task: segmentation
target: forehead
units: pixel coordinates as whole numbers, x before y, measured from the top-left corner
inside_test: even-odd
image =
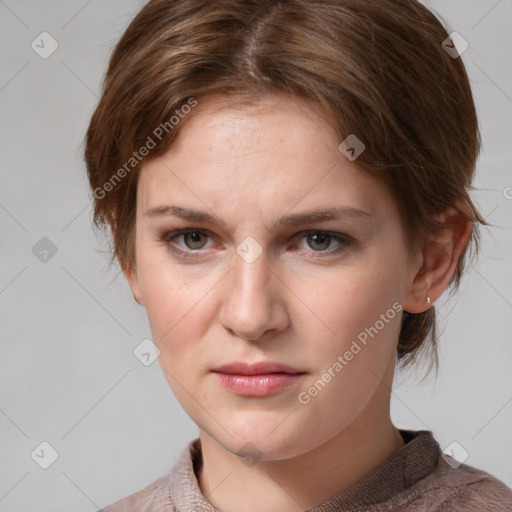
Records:
[[[174,153],[187,153],[191,156],[212,158],[257,158],[265,154],[275,159],[308,153],[314,157],[321,149],[319,141],[323,147],[337,146],[337,138],[319,107],[314,104],[289,95],[269,95],[249,103],[245,101],[240,104],[223,96],[217,96],[201,100],[185,123],[174,145]]]
[[[187,203],[216,210],[230,202],[241,208],[270,208],[293,209],[295,205],[306,208],[318,208],[328,201],[332,206],[346,204],[363,209],[371,209],[386,193],[383,187],[367,176],[337,149],[340,142],[326,117],[317,106],[288,96],[272,96],[250,105],[232,105],[225,97],[201,100],[184,124],[177,138],[169,151],[143,165],[139,182],[138,201],[146,209],[171,200],[182,199]]]

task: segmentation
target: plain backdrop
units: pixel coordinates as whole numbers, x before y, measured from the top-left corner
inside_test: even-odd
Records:
[[[92,512],[142,488],[169,471],[177,455],[198,431],[173,397],[157,361],[146,367],[132,353],[150,333],[144,309],[135,303],[123,277],[107,269],[106,241],[91,226],[91,203],[82,156],[82,143],[111,49],[143,2],[139,0],[86,0],[59,1],[0,0],[0,124],[0,175],[0,511]],[[421,382],[409,375],[399,376],[393,393],[392,415],[397,427],[432,430],[443,449],[455,440],[468,453],[467,464],[486,470],[512,486],[512,207],[511,138],[512,131],[511,0],[438,0],[425,2],[470,44],[463,56],[472,83],[481,124],[483,143],[473,198],[492,227],[483,231],[481,258],[469,269],[457,298],[436,302],[441,327],[439,376]],[[47,59],[40,56],[54,44],[59,46]],[[58,458],[46,469],[40,467],[54,458]]]

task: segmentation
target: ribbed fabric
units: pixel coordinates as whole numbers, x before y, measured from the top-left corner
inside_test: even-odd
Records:
[[[454,469],[441,457],[441,449],[430,431],[399,430],[406,444],[387,461],[350,487],[306,512],[445,512],[452,511],[475,512],[512,512],[512,489],[487,473],[463,464]],[[163,476],[142,490],[97,512],[221,512],[210,504],[201,492],[194,469],[202,465],[201,440],[195,439],[188,444],[174,464],[169,475]]]

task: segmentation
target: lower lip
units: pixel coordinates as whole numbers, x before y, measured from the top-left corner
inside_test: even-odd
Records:
[[[282,390],[295,385],[304,374],[302,373],[295,374],[281,373],[276,373],[256,375],[246,375],[219,373],[215,372],[220,384],[231,391],[239,395],[249,397],[262,397],[275,394]]]

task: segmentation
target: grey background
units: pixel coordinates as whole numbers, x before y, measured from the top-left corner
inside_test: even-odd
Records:
[[[144,309],[136,304],[123,278],[106,270],[105,239],[91,228],[91,206],[82,156],[82,143],[111,48],[143,2],[134,0],[10,1],[0,1],[0,117],[1,121],[0,254],[0,511],[91,512],[141,488],[167,472],[187,442],[197,436],[197,429],[175,400],[157,362],[146,368],[132,352],[150,333]],[[482,255],[468,273],[457,298],[437,303],[441,329],[441,366],[437,380],[432,377],[420,383],[414,376],[400,375],[393,394],[392,413],[397,427],[433,430],[443,448],[455,440],[469,453],[468,464],[487,470],[512,487],[512,346],[511,339],[512,319],[512,193],[511,154],[512,74],[510,65],[512,0],[427,1],[470,45],[463,57],[472,81],[482,129],[483,145],[473,197],[488,221],[497,226],[483,231]],[[48,469],[42,469],[30,456],[43,440],[51,444],[60,455]],[[30,46],[43,30],[49,32],[60,47],[44,60]],[[43,236],[49,238],[58,251],[43,263],[32,251]]]

